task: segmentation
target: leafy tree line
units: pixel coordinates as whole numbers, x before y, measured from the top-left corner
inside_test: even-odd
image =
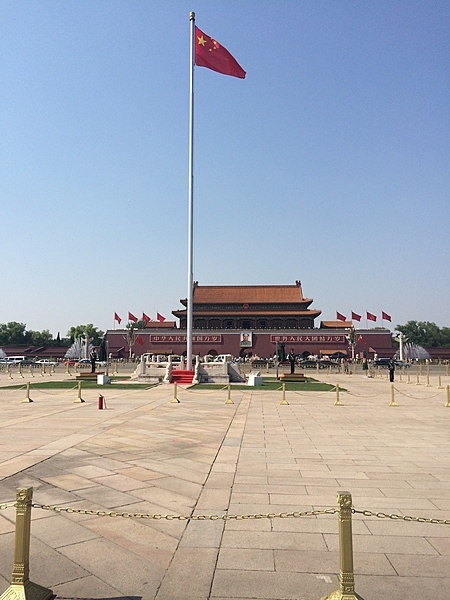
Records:
[[[60,337],[59,332],[55,339],[48,330],[39,331],[27,330],[25,324],[12,321],[7,323],[0,324],[0,346],[16,345],[51,346],[69,346],[77,340],[88,335],[90,343],[94,345],[99,345],[104,332],[90,324],[71,327],[64,338]],[[450,327],[439,328],[434,322],[414,321],[409,321],[404,325],[397,325],[396,330],[403,333],[405,342],[416,344],[423,347],[450,347]],[[146,324],[142,321],[136,324],[132,324],[132,329],[144,329]]]
[[[404,325],[397,325],[396,329],[403,334],[405,342],[416,344],[425,348],[430,347],[450,347],[450,327],[445,327],[439,328],[434,322],[416,321],[409,321]]]
[[[80,325],[70,328],[65,338],[61,338],[59,332],[55,339],[48,330],[39,331],[27,330],[25,324],[12,321],[5,324],[0,324],[0,347],[11,345],[17,346],[22,345],[53,347],[58,346],[69,346],[76,340],[83,337],[87,334],[91,343],[95,345],[99,344],[105,332],[98,329],[91,324],[85,325]]]

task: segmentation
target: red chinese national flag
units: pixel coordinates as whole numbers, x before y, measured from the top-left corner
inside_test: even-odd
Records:
[[[129,321],[132,321],[136,323],[138,320],[138,318],[130,312],[129,311],[128,316]]]
[[[151,318],[148,316],[143,312],[142,319],[146,324],[151,321]]]
[[[382,313],[382,320],[387,320],[391,322],[391,316],[385,312],[383,310]]]
[[[367,320],[376,321],[377,319],[377,317],[373,314],[369,312],[366,312],[366,316]]]
[[[162,323],[163,322],[165,321],[165,317],[163,316],[159,313],[157,313],[157,320]]]
[[[118,324],[120,324],[122,319],[121,319],[119,315],[115,312],[114,315],[114,320],[118,322]]]
[[[338,312],[336,312],[336,316],[337,320],[344,321],[346,321],[346,317],[342,314]]]
[[[142,337],[139,334],[136,338],[136,340],[140,345],[144,345],[144,341]]]
[[[195,27],[195,65],[205,67],[222,74],[233,76],[244,79],[246,73],[226,48],[222,46],[215,40],[204,33],[197,27]]]
[[[361,315],[358,314],[352,311],[351,315],[352,315],[351,319],[356,321],[360,322],[361,318]]]

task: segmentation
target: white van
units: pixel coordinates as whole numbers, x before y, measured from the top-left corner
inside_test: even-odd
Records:
[[[10,365],[27,364],[32,364],[34,361],[30,359],[25,356],[8,356],[4,358],[3,357],[2,362],[3,362]]]

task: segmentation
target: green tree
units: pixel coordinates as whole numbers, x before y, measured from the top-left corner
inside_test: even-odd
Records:
[[[71,327],[67,333],[67,336],[71,339],[72,343],[80,338],[84,338],[87,333],[90,342],[94,345],[99,345],[100,341],[104,334],[104,332],[98,329],[91,324],[81,325]]]
[[[440,329],[434,322],[414,321],[409,321],[404,325],[397,325],[396,328],[399,332],[403,333],[405,341],[424,347],[441,347],[450,345],[450,329],[446,328]]]
[[[31,337],[27,331],[26,333],[26,325],[22,323],[14,322],[15,321],[4,324],[0,324],[0,345],[17,345],[29,343],[31,342]]]
[[[42,332],[34,331],[29,332],[32,344],[36,346],[53,346],[53,337],[49,330],[43,330]]]

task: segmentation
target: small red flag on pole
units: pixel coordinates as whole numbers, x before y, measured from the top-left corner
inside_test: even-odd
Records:
[[[376,315],[373,314],[369,312],[367,312],[366,315],[367,320],[376,321],[377,319]]]
[[[151,318],[148,316],[147,316],[145,312],[143,312],[142,319],[146,324],[151,321]]]
[[[118,322],[118,324],[120,324],[122,319],[121,318],[115,311],[114,316],[114,320]]]
[[[352,320],[360,322],[361,320],[361,315],[358,314],[352,311],[351,316],[352,314]]]
[[[157,313],[157,320],[162,323],[163,322],[165,321],[165,317],[163,316],[159,313]]]
[[[391,322],[391,317],[390,315],[383,311],[382,312],[382,320],[386,320],[390,322]]]
[[[129,311],[128,316],[129,321],[132,321],[136,323],[138,320],[138,318],[130,312]]]
[[[338,312],[336,312],[336,316],[337,320],[344,321],[346,321],[346,316],[345,316],[342,314]]]

